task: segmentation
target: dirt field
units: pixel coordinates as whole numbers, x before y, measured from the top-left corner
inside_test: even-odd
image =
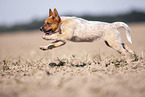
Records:
[[[119,29],[122,37],[122,41],[126,43],[129,46],[136,52],[139,57],[139,61],[127,64],[123,58],[115,51],[105,45],[104,41],[97,41],[89,43],[79,43],[67,42],[65,46],[59,47],[52,50],[47,51],[43,51],[39,50],[39,46],[46,45],[52,41],[46,41],[41,38],[44,34],[38,30],[34,31],[29,31],[26,33],[20,32],[22,33],[0,35],[0,97],[145,97],[145,23],[128,24],[131,29],[131,33],[133,44],[131,45],[127,40],[123,29]]]

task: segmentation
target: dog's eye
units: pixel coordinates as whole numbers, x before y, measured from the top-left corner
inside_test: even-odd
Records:
[[[50,23],[47,22],[48,26]]]

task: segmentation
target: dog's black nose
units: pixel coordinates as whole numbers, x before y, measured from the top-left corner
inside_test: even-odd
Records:
[[[40,27],[40,31],[43,31],[42,27]]]

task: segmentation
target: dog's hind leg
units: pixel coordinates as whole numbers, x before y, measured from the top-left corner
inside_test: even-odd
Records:
[[[126,44],[122,43],[123,48],[132,55],[133,58],[134,56],[134,61],[138,61],[138,57],[133,50],[129,48]]]
[[[121,43],[123,48],[128,52],[135,57],[137,57],[137,56],[133,50],[129,48],[126,44],[122,43]],[[107,41],[105,39],[105,44],[109,47],[111,47]]]
[[[120,34],[118,32],[114,31],[113,32],[104,37],[106,45],[114,49],[122,55],[123,55],[128,62],[130,62],[130,54],[123,46],[121,40]]]
[[[57,40],[53,42],[46,46],[40,46],[40,49],[43,50],[47,50],[51,49],[62,46],[63,45],[67,43],[63,40]]]
[[[111,40],[113,41],[109,40],[105,40],[106,45],[114,49],[119,53],[124,56],[128,63],[129,61],[130,63],[129,53],[125,50],[120,42],[115,40],[116,41]]]

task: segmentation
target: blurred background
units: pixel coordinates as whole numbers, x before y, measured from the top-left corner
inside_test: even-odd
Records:
[[[48,16],[48,12],[49,8],[54,9],[52,8],[57,8],[58,11],[61,16],[76,16],[84,18],[90,20],[96,20],[110,22],[116,21],[131,22],[144,22],[145,20],[145,8],[144,3],[145,5],[145,0],[0,0],[0,33],[12,32],[22,30],[28,30],[39,29],[39,28],[43,23],[44,19]]]

